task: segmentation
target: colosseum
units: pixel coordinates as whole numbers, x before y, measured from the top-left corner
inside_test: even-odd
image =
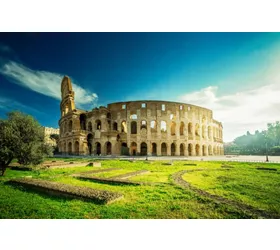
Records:
[[[199,156],[224,155],[223,144],[223,128],[221,122],[214,120],[212,111],[208,109],[190,104],[165,101],[155,101],[151,100],[110,103],[105,107],[94,108],[90,111],[86,111],[75,108],[74,95],[70,78],[66,76],[62,79],[61,88],[62,100],[60,105],[61,117],[59,121],[60,134],[59,145],[59,150],[61,154],[72,155],[110,155],[117,156],[121,155],[168,156]]]

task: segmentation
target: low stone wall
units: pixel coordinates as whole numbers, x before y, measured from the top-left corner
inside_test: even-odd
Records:
[[[86,180],[93,181],[106,184],[121,185],[134,185],[139,186],[137,185],[142,185],[145,183],[140,182],[136,182],[132,181],[124,180],[109,178],[103,178],[87,176],[79,175],[81,176],[76,175],[75,177],[82,180]]]
[[[61,183],[35,179],[29,178],[22,178],[18,179],[15,179],[8,182],[8,184],[19,185],[32,189],[36,191],[47,193],[51,195],[61,196],[69,198],[79,199],[92,201],[96,203],[102,204],[106,204],[111,203],[122,198],[124,196],[119,193],[102,190],[96,190],[91,188],[85,187],[80,187]]]
[[[73,176],[76,177],[74,176],[88,175],[97,173],[108,172],[116,170],[120,170],[122,168],[107,168],[105,169],[94,170],[78,173],[79,174],[75,174],[71,175]]]
[[[133,177],[138,175],[147,174],[145,173],[150,173],[150,171],[146,170],[141,170],[133,172],[132,172],[116,176],[114,176],[107,179],[127,179],[131,177]]]

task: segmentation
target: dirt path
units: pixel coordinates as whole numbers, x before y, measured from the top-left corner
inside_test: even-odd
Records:
[[[186,173],[188,173],[196,171],[202,171],[207,169],[197,169],[195,170],[185,170],[174,173],[172,176],[173,181],[178,185],[184,188],[189,189],[193,191],[202,196],[208,197],[217,203],[222,203],[234,207],[243,211],[245,211],[249,214],[258,216],[258,218],[269,218],[273,219],[280,218],[280,216],[279,215],[270,213],[263,210],[257,209],[254,207],[246,204],[231,200],[228,199],[220,196],[211,194],[203,190],[197,188],[193,186],[188,182],[183,179],[182,176]]]

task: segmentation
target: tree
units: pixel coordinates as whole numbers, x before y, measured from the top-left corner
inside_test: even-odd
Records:
[[[0,119],[0,167],[1,175],[5,175],[4,174],[8,166],[15,157],[20,164],[27,165],[31,164],[33,165],[37,165],[42,162],[44,157],[52,154],[52,148],[44,143],[44,133],[40,125],[32,116],[23,114],[23,113],[17,111],[15,112],[11,112],[7,114],[8,118],[7,120]]]

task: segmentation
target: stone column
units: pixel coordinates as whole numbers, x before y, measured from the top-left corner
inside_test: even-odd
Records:
[[[161,142],[160,142],[158,143],[157,144],[157,156],[161,156],[162,155],[161,152]]]
[[[170,143],[166,143],[167,147],[167,156],[171,156],[171,144]]]

